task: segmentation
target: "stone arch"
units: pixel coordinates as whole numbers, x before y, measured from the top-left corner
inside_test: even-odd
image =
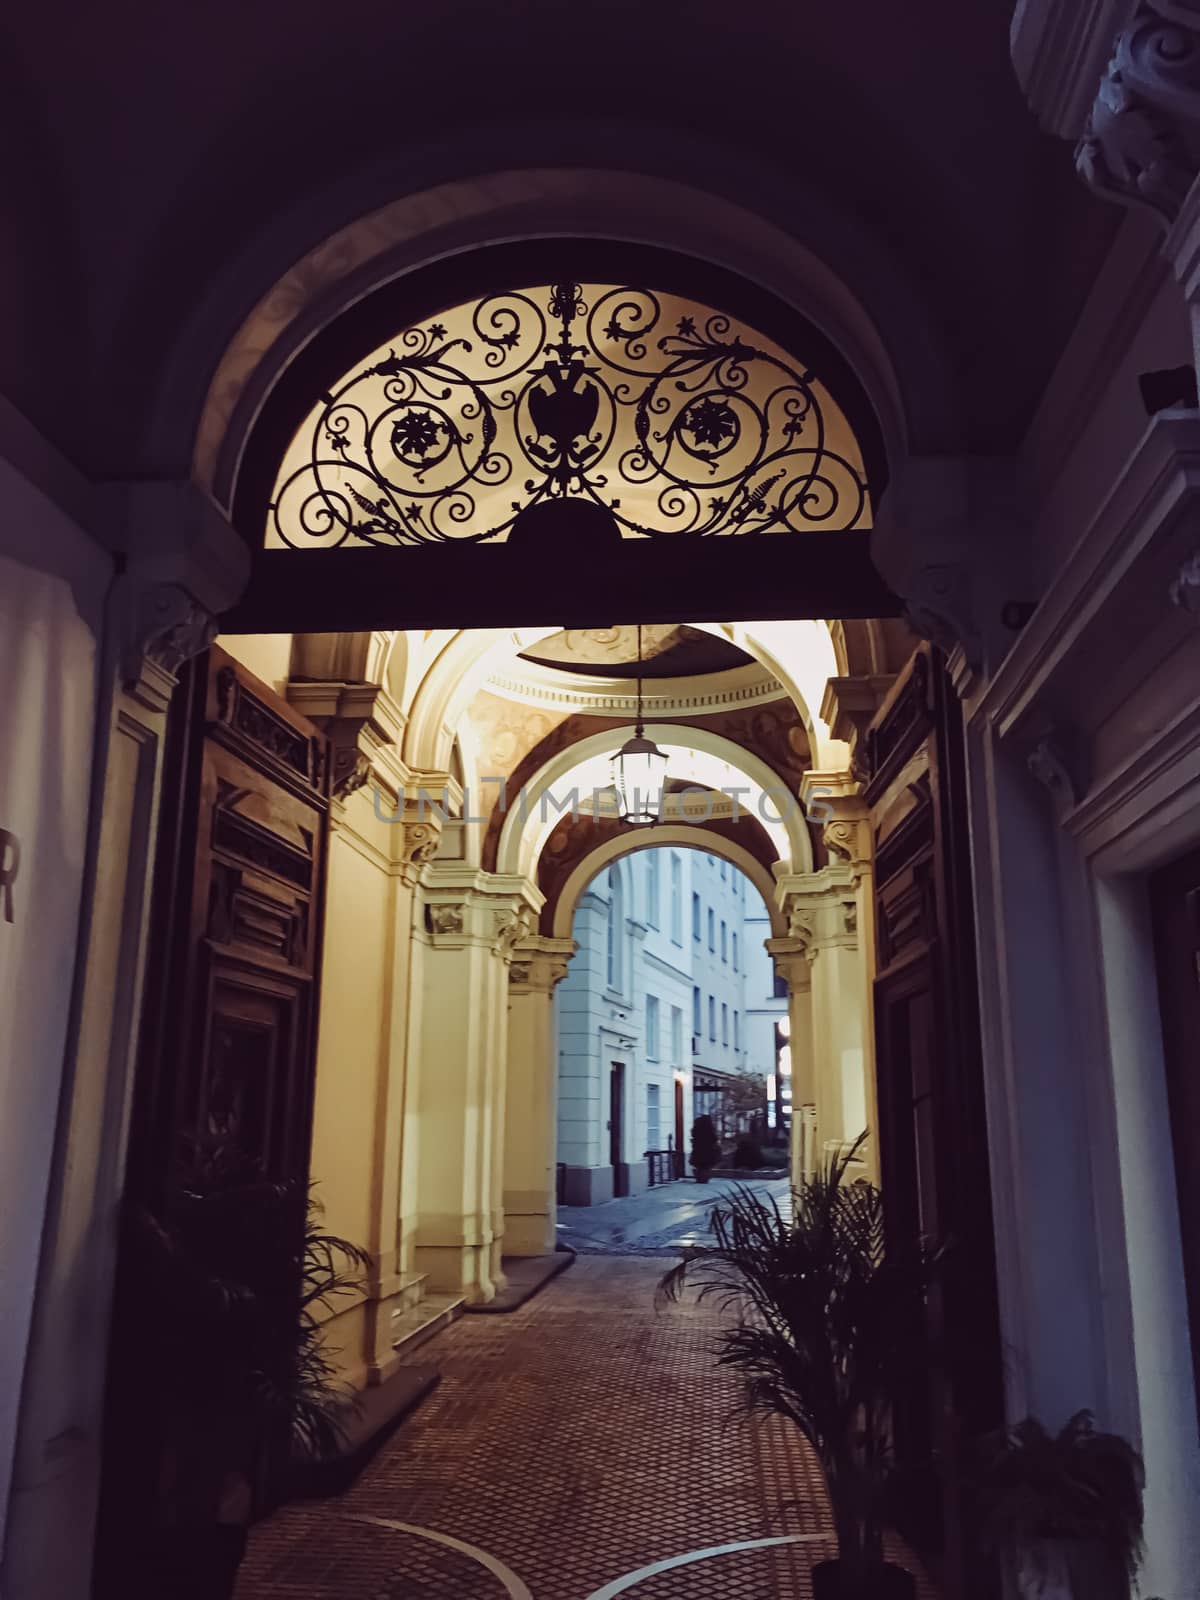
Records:
[[[911,447],[914,433],[944,433],[955,428],[954,383],[932,311],[906,273],[852,213],[824,195],[806,197],[806,237],[829,240],[828,260],[818,256],[789,230],[773,191],[763,192],[762,170],[747,171],[722,194],[711,175],[731,167],[730,152],[705,163],[693,137],[662,161],[672,175],[645,172],[645,151],[635,169],[517,167],[428,182],[346,220],[346,199],[314,192],[306,228],[309,246],[277,268],[252,308],[234,323],[227,307],[200,303],[171,356],[148,425],[191,411],[193,476],[228,508],[244,447],[267,393],[304,344],[372,290],[425,264],[506,240],[582,234],[673,249],[737,273],[810,318],[840,350],[857,374],[877,415],[889,456]],[[259,239],[245,261],[230,263],[226,278],[261,283],[268,240]],[[914,416],[922,410],[938,414],[932,429]],[[148,447],[160,456],[172,453],[164,440]],[[200,386],[204,399],[187,399]]]
[[[735,841],[692,825],[664,824],[653,829],[627,833],[603,842],[576,864],[560,891],[553,909],[553,935],[558,938],[571,939],[576,907],[588,884],[609,865],[640,851],[667,846],[695,849],[721,857],[742,872],[760,893],[767,908],[773,938],[787,935],[786,922],[774,899],[774,881],[761,862]]]
[[[497,872],[535,877],[540,854],[561,813],[539,814],[531,825],[530,810],[536,805],[542,813],[541,799],[554,785],[571,779],[595,759],[616,751],[624,732],[610,729],[572,744],[546,761],[525,785],[520,797],[510,796],[497,854]],[[647,724],[647,734],[664,748],[690,752],[726,763],[747,778],[753,790],[779,797],[780,785],[774,772],[759,758],[726,739],[700,727],[665,724]],[[785,807],[779,799],[782,820],[773,826],[759,817],[787,870],[798,872],[813,871],[812,840],[798,801]],[[753,794],[746,809],[757,803]],[[674,776],[688,776],[677,768]]]
[[[552,626],[519,630],[497,629],[463,631],[453,636],[424,674],[414,696],[406,728],[404,755],[410,766],[420,770],[443,770],[466,706],[502,662],[558,630]],[[846,751],[832,739],[819,715],[826,679],[833,675],[837,657],[831,651],[828,662],[810,666],[803,683],[784,657],[780,640],[762,638],[769,625],[735,627],[711,623],[690,623],[694,627],[731,639],[775,674],[805,724],[814,765],[834,767],[845,764]],[[788,624],[792,638],[798,637],[805,624]]]

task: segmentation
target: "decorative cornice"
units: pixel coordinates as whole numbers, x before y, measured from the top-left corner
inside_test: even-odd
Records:
[[[807,991],[811,986],[811,968],[812,956],[811,941],[800,934],[766,939],[765,947],[771,958],[776,975],[787,983],[792,994]]]
[[[1164,616],[1168,613],[1169,572],[1179,570],[1192,522],[1188,516],[1200,501],[1200,420],[1191,412],[1169,412],[1156,415],[1093,518],[1059,568],[1030,620],[1018,635],[970,710],[971,719],[986,718],[1007,736],[1029,717],[1040,698],[1090,637],[1099,648],[1135,604],[1141,610],[1156,586]]]
[[[527,672],[496,674],[486,682],[486,689],[499,697],[571,715],[591,715],[609,717],[633,717],[637,710],[636,692],[629,680],[562,672],[531,666]],[[665,720],[672,716],[716,714],[733,708],[785,700],[786,691],[774,675],[755,664],[701,677],[651,680],[644,682],[643,703],[646,720]]]
[[[1119,32],[1076,155],[1078,169],[1087,182],[1101,194],[1120,203],[1148,208],[1169,226],[1179,214],[1200,169],[1200,11],[1192,0],[1141,0],[1128,24]]]

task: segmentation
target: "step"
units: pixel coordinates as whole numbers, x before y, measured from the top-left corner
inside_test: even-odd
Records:
[[[392,1348],[408,1358],[411,1353],[448,1326],[462,1314],[465,1297],[446,1294],[429,1294],[415,1306],[394,1315],[392,1325]]]
[[[428,1277],[425,1273],[407,1275],[401,1279],[399,1291],[393,1296],[393,1316],[416,1308],[425,1297],[425,1287]]]

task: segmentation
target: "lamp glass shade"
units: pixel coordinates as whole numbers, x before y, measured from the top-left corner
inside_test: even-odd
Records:
[[[631,825],[652,825],[660,819],[668,756],[640,732],[629,738],[612,759],[613,782],[619,799],[621,819]]]

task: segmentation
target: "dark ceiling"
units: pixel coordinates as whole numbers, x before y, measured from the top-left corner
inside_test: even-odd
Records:
[[[284,269],[320,241],[297,219],[306,199],[332,185],[343,214],[328,216],[323,234],[411,186],[414,163],[430,171],[453,136],[446,178],[522,165],[612,164],[673,176],[665,136],[694,135],[715,153],[705,179],[722,193],[749,164],[769,182],[775,219],[820,253],[805,197],[819,191],[853,210],[923,288],[963,389],[962,442],[975,449],[1006,451],[1018,440],[1119,218],[1076,181],[1069,147],[1039,134],[1013,80],[1006,39],[1012,6],[1004,0],[866,0],[835,6],[824,0],[656,0],[441,0],[435,5],[373,0],[335,9],[322,0],[207,0],[204,5],[117,0],[107,3],[10,7],[0,73],[0,105],[9,124],[0,289],[23,310],[0,337],[0,387],[84,467],[100,474],[179,470],[194,421],[155,416],[165,363],[195,302],[219,289],[233,326]],[[147,459],[144,438],[173,439],[181,460]],[[231,276],[234,256],[258,265]]]

